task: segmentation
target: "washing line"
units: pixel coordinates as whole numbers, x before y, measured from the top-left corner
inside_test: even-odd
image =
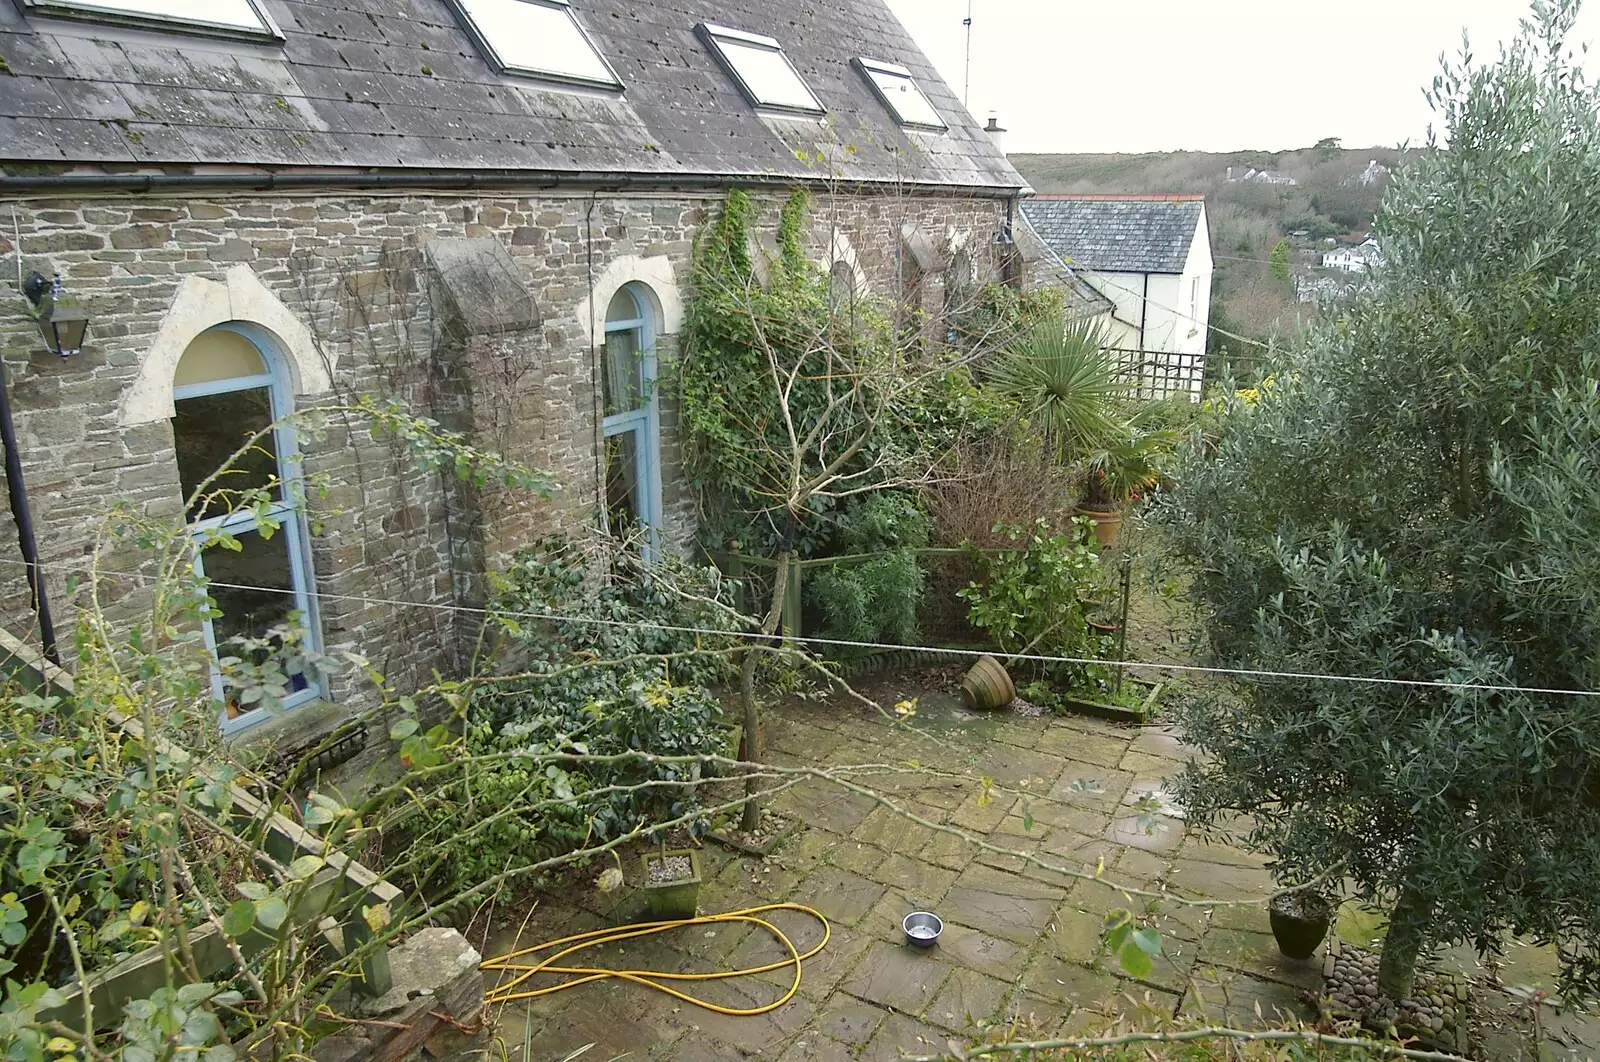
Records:
[[[770,643],[937,655],[975,660],[987,656],[1014,662],[1107,667],[1184,674],[1267,680],[1284,680],[1472,692],[1589,698],[1600,698],[1600,691],[1499,684],[1222,667],[1165,662],[1062,656],[853,640],[668,624],[645,620],[620,620],[537,611],[498,610],[440,602],[424,602],[307,589],[305,596],[320,600],[495,617],[684,634],[714,638],[737,638]],[[209,587],[291,596],[301,592],[293,589],[208,580]],[[147,581],[148,573],[100,570],[99,575]],[[0,563],[24,567],[24,562],[11,558],[0,558]]]

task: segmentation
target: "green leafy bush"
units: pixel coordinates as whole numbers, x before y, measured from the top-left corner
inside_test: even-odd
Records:
[[[952,323],[958,344],[978,354],[998,349],[1042,323],[1049,321],[1059,322],[1063,314],[1064,298],[1060,290],[1047,287],[1019,291],[1007,284],[989,284],[979,290]]]
[[[407,828],[414,844],[426,840],[448,850],[433,888],[458,887],[659,821],[694,813],[698,799],[697,782],[707,773],[701,763],[648,763],[638,760],[549,762],[552,753],[602,757],[641,751],[664,757],[705,757],[726,752],[721,705],[708,686],[728,679],[732,640],[693,634],[691,630],[734,630],[740,619],[728,603],[731,590],[716,572],[669,559],[650,566],[604,542],[585,547],[554,536],[521,553],[499,580],[489,628],[497,645],[464,699],[465,754],[483,761],[445,784],[449,791]],[[454,842],[471,829],[470,842]]]
[[[989,633],[1004,653],[1088,659],[1099,654],[1099,638],[1087,619],[1106,588],[1106,577],[1086,519],[1074,521],[1074,535],[1054,535],[1042,519],[1029,527],[997,527],[1014,545],[1009,549],[974,554],[984,578],[957,593],[970,604],[969,623]],[[1064,664],[1028,667],[1067,686],[1083,687],[1099,674],[1095,665]]]
[[[1403,998],[1424,948],[1463,942],[1493,952],[1509,934],[1554,941],[1564,969],[1563,995],[1600,991],[1600,909],[1594,898],[1600,863],[1600,699],[1540,691],[1593,691],[1600,683],[1600,497],[1595,458],[1600,440],[1600,95],[1566,59],[1575,5],[1538,3],[1524,33],[1488,67],[1447,67],[1431,93],[1450,149],[1427,151],[1394,175],[1375,229],[1386,258],[1334,320],[1319,325],[1274,367],[1273,385],[1228,398],[1216,442],[1187,452],[1156,509],[1169,541],[1191,568],[1212,661],[1220,666],[1356,679],[1240,682],[1234,697],[1194,698],[1183,722],[1189,740],[1210,755],[1185,778],[1181,794],[1195,829],[1231,827],[1241,811],[1253,814],[1252,842],[1273,856],[1278,874],[1293,884],[1331,873],[1364,901],[1390,910],[1378,986],[1391,999]]]
[[[439,844],[446,854],[430,887],[445,889],[482,882],[511,867],[526,866],[664,820],[693,813],[698,806],[698,782],[709,773],[698,763],[646,763],[637,760],[549,762],[553,753],[601,757],[639,751],[670,758],[721,755],[727,751],[720,701],[704,688],[626,677],[617,691],[585,701],[570,699],[570,690],[545,697],[527,691],[520,699],[526,717],[497,729],[483,722],[470,727],[465,752],[484,761],[449,782],[444,800],[431,802],[425,820],[411,825],[412,841]],[[706,824],[696,819],[690,832],[701,832]],[[470,842],[454,840],[470,828]]]
[[[926,574],[915,551],[928,545],[929,523],[913,497],[898,492],[873,495],[849,509],[840,522],[837,550],[843,556],[874,554],[871,560],[849,562],[817,570],[807,578],[809,596],[824,618],[824,636],[843,640],[869,642],[887,639],[899,644],[913,644],[919,637],[916,615],[926,595]]]

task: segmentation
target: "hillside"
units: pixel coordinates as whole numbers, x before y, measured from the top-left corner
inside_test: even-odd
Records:
[[[1139,154],[1015,154],[1011,160],[1039,193],[1204,193],[1217,269],[1213,295],[1213,325],[1259,339],[1284,334],[1317,310],[1314,302],[1300,302],[1295,286],[1314,279],[1326,241],[1360,242],[1378,210],[1386,180],[1363,183],[1360,178],[1372,161],[1390,169],[1404,162],[1401,152],[1391,148],[1346,149],[1325,141],[1313,148],[1279,153],[1244,151],[1224,153],[1182,152]],[[1271,171],[1296,183],[1272,184],[1227,180],[1230,166],[1237,176],[1251,169]],[[1273,272],[1267,261],[1280,241],[1289,245],[1292,278]],[[1249,346],[1232,344],[1213,334],[1213,350],[1219,353],[1247,354]]]

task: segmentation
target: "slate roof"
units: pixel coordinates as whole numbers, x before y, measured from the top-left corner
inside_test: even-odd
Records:
[[[40,167],[214,167],[439,169],[577,174],[826,179],[947,186],[994,191],[1026,189],[1026,183],[991,142],[881,0],[572,0],[577,16],[625,83],[623,94],[557,92],[534,80],[496,73],[465,33],[445,0],[261,0],[287,39],[280,45],[221,40],[28,15],[0,0],[0,165],[33,174]],[[704,20],[776,37],[834,119],[831,124],[759,116],[693,31]],[[850,61],[860,55],[908,66],[950,129],[941,135],[901,129]]]
[[[1023,210],[1014,231],[1015,241],[1032,286],[1055,288],[1063,292],[1068,316],[1092,315],[1114,311],[1116,305],[1110,298],[1091,285],[1075,270],[1065,262],[1062,255],[1042,239],[1030,221],[1027,212]]]
[[[1040,237],[1077,269],[1090,271],[1182,274],[1204,212],[1202,196],[1050,196],[1024,200],[1022,210]]]

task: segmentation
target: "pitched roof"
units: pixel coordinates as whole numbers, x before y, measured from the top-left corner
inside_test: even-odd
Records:
[[[1014,232],[1015,241],[1032,287],[1056,288],[1062,292],[1068,316],[1091,315],[1114,310],[1115,305],[1110,298],[1091,285],[1065,262],[1061,254],[1042,239],[1024,211]]]
[[[1081,270],[1113,272],[1183,273],[1204,209],[1203,196],[1111,195],[1060,196],[1050,195],[1024,200],[1022,210],[1040,236],[1073,266]]]
[[[534,79],[497,73],[464,31],[446,0],[258,0],[284,34],[282,45],[224,40],[22,14],[14,4],[0,1],[0,45],[10,76],[0,76],[0,166],[13,173],[88,166],[151,169],[228,167],[533,172],[558,175],[640,175],[691,181],[734,177],[907,183],[989,190],[1026,189],[1026,184],[954,95],[882,0],[573,0],[573,11],[625,85],[622,93],[558,91]],[[702,21],[773,35],[832,116],[831,123],[758,115],[694,31]],[[950,128],[942,134],[902,129],[851,61],[859,55],[907,66]]]

